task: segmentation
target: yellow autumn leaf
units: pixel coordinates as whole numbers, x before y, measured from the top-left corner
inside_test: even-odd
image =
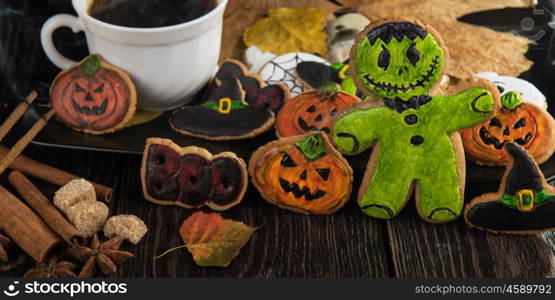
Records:
[[[326,17],[326,11],[318,8],[280,8],[270,10],[268,17],[259,19],[255,24],[245,30],[243,34],[244,43],[248,46],[256,45],[263,51],[268,52],[272,52],[278,55],[293,52],[302,52],[315,53],[325,57],[327,56],[327,35],[325,31]]]

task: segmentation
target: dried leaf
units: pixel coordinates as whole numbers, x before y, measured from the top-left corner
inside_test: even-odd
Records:
[[[225,219],[216,213],[207,214],[202,212],[197,212],[185,220],[179,229],[179,233],[196,263],[201,266],[219,266],[223,267],[228,266],[233,259],[250,238],[256,228],[248,226],[241,222]]]
[[[475,12],[508,7],[523,7],[530,6],[532,1],[528,0],[492,0],[488,1],[474,0],[461,1],[455,0],[375,0],[367,2],[359,7],[359,11],[364,14],[372,20],[394,17],[404,17],[418,19],[434,27],[441,35],[449,51],[450,58],[446,65],[446,73],[457,78],[466,78],[478,72],[491,71],[509,76],[516,76],[529,69],[532,64],[524,55],[532,42],[525,38],[508,33],[498,32],[488,28],[464,23],[457,20],[461,16]]]
[[[327,34],[324,29],[326,24],[326,11],[316,8],[277,8],[269,11],[269,16],[259,20],[252,26],[246,29],[243,36],[246,46],[257,46],[262,50],[266,52],[272,52],[279,55],[291,52],[299,52],[316,53],[322,56],[327,56]]]
[[[330,1],[316,0],[233,0],[228,2],[224,16],[222,43],[220,60],[231,58],[242,60],[244,52],[246,48],[241,38],[243,33],[246,28],[252,25],[259,19],[267,15],[268,10],[283,7],[297,8],[306,7],[313,7],[322,9],[330,14],[340,8],[340,7]]]

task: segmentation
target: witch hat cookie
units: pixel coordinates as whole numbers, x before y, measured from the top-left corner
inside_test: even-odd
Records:
[[[555,230],[555,188],[547,184],[544,176],[537,165],[523,147],[515,143],[509,143],[505,146],[513,161],[508,164],[498,193],[485,194],[474,199],[465,207],[465,221],[471,227],[498,233],[523,234],[534,234],[546,231]]]
[[[198,106],[186,106],[175,111],[170,118],[170,124],[174,130],[185,135],[193,136],[210,140],[232,140],[253,137],[271,128],[275,120],[274,114],[271,110],[262,108],[256,108],[248,105],[244,100],[244,92],[238,79],[225,79],[221,84],[208,101]]]

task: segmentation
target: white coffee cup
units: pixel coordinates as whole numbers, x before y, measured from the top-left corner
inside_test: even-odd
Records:
[[[212,77],[215,73],[220,52],[222,30],[223,14],[228,0],[218,0],[217,6],[205,15],[185,23],[171,26],[152,28],[137,28],[118,26],[100,21],[90,16],[87,11],[92,0],[71,0],[78,15],[77,17],[67,14],[59,14],[52,17],[43,25],[41,32],[41,42],[48,58],[61,69],[65,69],[75,62],[61,55],[53,44],[52,35],[57,28],[69,27],[75,32],[84,31],[90,53],[97,53],[103,56],[108,62],[121,68],[130,74],[138,89],[138,105],[142,110],[161,111],[170,110],[187,103]]]

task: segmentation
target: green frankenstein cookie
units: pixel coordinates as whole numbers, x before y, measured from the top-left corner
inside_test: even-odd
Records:
[[[371,23],[358,37],[351,54],[351,74],[359,90],[369,95],[373,94],[383,100],[383,104],[364,103],[342,114],[332,128],[334,144],[345,154],[356,154],[375,146],[359,192],[358,202],[364,213],[377,218],[388,219],[396,216],[405,205],[415,188],[416,206],[421,217],[430,222],[438,223],[450,221],[458,217],[462,211],[464,188],[464,154],[458,130],[469,127],[488,119],[499,105],[499,94],[494,86],[484,81],[463,81],[459,87],[462,92],[451,96],[430,96],[430,91],[440,80],[448,52],[434,29],[412,20],[396,19]]]

